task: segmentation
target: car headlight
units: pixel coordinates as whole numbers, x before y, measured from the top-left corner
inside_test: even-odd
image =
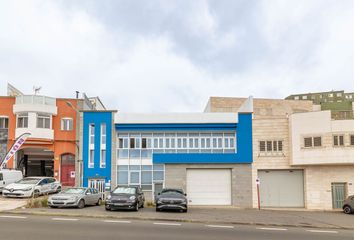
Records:
[[[129,200],[133,201],[137,198],[135,196],[131,196],[130,198],[129,196]]]
[[[109,194],[106,198],[106,200],[111,200],[112,196],[110,195]]]

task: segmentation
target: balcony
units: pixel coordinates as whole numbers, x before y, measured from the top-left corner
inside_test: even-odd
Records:
[[[52,115],[57,115],[56,99],[54,98],[44,96],[34,95],[22,95],[16,97],[16,102],[13,108],[14,115],[15,114],[22,112],[37,112],[46,113]]]
[[[352,111],[331,111],[331,116],[332,120],[345,120],[354,119],[354,111],[350,110]]]

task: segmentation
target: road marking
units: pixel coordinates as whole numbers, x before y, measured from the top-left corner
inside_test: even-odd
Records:
[[[339,233],[336,231],[322,230],[307,230],[305,231],[316,233]]]
[[[103,220],[103,222],[110,223],[131,223],[131,221],[123,221],[109,220]]]
[[[78,219],[64,218],[52,218],[52,220],[57,221],[78,221]]]
[[[175,226],[181,226],[181,224],[177,223],[152,223],[155,225],[160,225]]]
[[[279,231],[286,231],[289,229],[281,228],[256,228],[262,230]]]
[[[234,228],[234,226],[220,225],[205,225],[206,227],[215,228],[231,228],[229,229]]]
[[[8,218],[21,219],[25,219],[28,217],[22,216],[12,216],[2,215],[4,216],[0,216],[2,218]]]

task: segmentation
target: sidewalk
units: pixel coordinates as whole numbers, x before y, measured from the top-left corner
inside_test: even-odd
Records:
[[[25,206],[27,204],[27,200],[21,199],[8,199],[0,197],[0,211],[6,211],[16,209]]]
[[[246,209],[224,208],[189,208],[188,213],[170,212],[155,212],[155,208],[148,208],[140,209],[139,212],[123,211],[117,211],[109,212],[105,211],[104,206],[98,207],[87,207],[83,209],[52,209],[48,208],[28,209],[18,209],[10,211],[1,211],[6,213],[25,214],[46,215],[76,217],[86,217],[105,218],[147,220],[169,221],[190,222],[196,222],[226,224],[242,224],[253,225],[298,227],[317,228],[354,229],[354,215],[348,215],[341,212],[300,211],[282,210],[266,210]]]

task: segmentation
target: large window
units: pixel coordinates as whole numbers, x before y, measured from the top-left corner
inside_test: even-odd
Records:
[[[62,118],[61,121],[61,130],[64,131],[72,131],[73,129],[73,119],[71,118]]]
[[[0,129],[8,129],[8,118],[6,117],[0,117]]]
[[[102,124],[101,125],[101,144],[104,144],[105,146],[106,142],[106,124],[104,123]]]
[[[94,159],[95,139],[95,126],[94,124],[90,124],[89,127],[89,157],[88,166],[89,168],[93,168],[94,166]]]
[[[117,165],[117,182],[119,186],[130,185],[140,186],[143,190],[147,191],[151,191],[153,187],[152,187],[154,183],[163,183],[164,179],[165,170],[163,165]]]
[[[37,114],[37,128],[44,128],[49,129],[51,128],[50,124],[51,120],[51,116],[49,115],[41,114]]]
[[[236,132],[226,132],[204,133],[192,132],[190,133],[144,133],[140,134],[134,133],[119,133],[117,137],[118,146],[117,155],[119,159],[130,158],[134,159],[147,158],[151,158],[153,153],[236,153]]]
[[[18,115],[17,118],[17,128],[28,128],[28,113],[22,113]]]

